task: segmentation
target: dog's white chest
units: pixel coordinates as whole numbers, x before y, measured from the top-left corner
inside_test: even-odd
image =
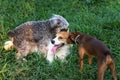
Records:
[[[60,58],[58,59],[64,60],[69,53],[70,55],[70,49],[69,51],[70,45],[65,45],[59,49],[55,54],[55,58]]]
[[[55,59],[61,59],[59,60],[64,61],[68,54],[70,54],[70,49],[71,45],[67,44],[66,44],[60,48],[54,53],[51,51],[51,48],[54,46],[50,43],[48,47],[47,59],[50,63],[51,62]]]

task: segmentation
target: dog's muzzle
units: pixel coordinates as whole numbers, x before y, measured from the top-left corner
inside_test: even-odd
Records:
[[[62,43],[57,45],[54,44],[56,42],[54,40],[50,40],[52,41],[50,42],[55,45],[51,48],[51,52],[54,53],[60,48],[66,44]]]

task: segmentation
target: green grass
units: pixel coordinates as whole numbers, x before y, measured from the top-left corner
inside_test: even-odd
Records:
[[[59,14],[63,16],[67,19],[70,24],[69,28],[71,32],[72,31],[78,31],[83,32],[83,33],[92,35],[92,36],[101,40],[108,46],[113,53],[115,60],[118,79],[119,80],[120,80],[120,0],[58,0],[60,1],[54,0],[0,0],[0,80],[97,80],[97,58],[93,59],[93,64],[89,65],[87,61],[87,56],[85,56],[84,61],[84,67],[82,72],[79,72],[79,64],[78,59],[79,59],[76,45],[73,46],[71,50],[71,54],[67,57],[67,62],[65,63],[61,63],[61,62],[57,60],[51,65],[42,56],[35,53],[26,56],[27,61],[29,62],[25,62],[19,61],[21,62],[16,62],[15,54],[15,50],[9,51],[4,51],[3,46],[5,41],[9,40],[7,33],[9,30],[13,29],[20,24],[27,21],[38,20],[44,20],[50,18],[52,14]],[[107,70],[104,77],[104,80],[113,80],[110,70]]]

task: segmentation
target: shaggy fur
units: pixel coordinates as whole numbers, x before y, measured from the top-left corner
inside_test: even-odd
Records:
[[[32,52],[37,51],[43,54],[43,55],[47,55],[46,54],[48,50],[48,45],[53,36],[62,29],[64,28],[68,28],[69,24],[66,19],[59,15],[53,15],[52,18],[49,19],[45,21],[30,21],[22,24],[17,27],[13,30],[11,30],[8,34],[8,35],[11,39],[12,42],[14,46],[17,50],[18,51],[16,55],[17,56],[17,60],[22,58],[28,54],[28,53]]]

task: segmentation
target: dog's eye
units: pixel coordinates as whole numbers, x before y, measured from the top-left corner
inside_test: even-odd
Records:
[[[57,38],[60,39],[64,39],[61,37]]]

